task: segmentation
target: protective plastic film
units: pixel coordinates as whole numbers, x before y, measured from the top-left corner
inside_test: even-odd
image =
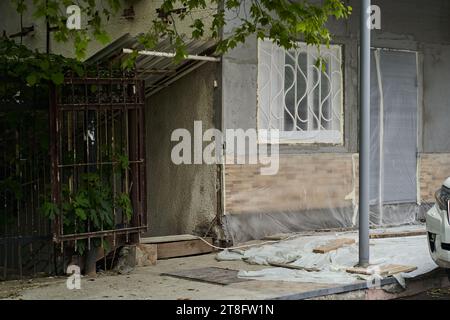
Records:
[[[404,223],[414,219],[417,213],[417,140],[417,54],[413,52],[390,51],[377,49],[373,51],[372,57],[371,98],[371,183],[370,196],[374,221],[379,225]]]
[[[225,165],[225,229],[229,238],[235,243],[253,239],[259,239],[272,234],[336,228],[349,228],[356,227],[358,223],[358,154],[344,153],[322,153],[319,146],[316,151],[308,153],[294,152],[280,152],[278,173],[271,176],[260,176],[258,165]],[[371,92],[371,126],[370,221],[372,226],[398,225],[415,223],[421,209],[417,202],[417,58],[415,52],[393,51],[377,49],[372,51]],[[297,141],[291,150],[302,149]],[[326,92],[318,93],[326,96]],[[310,102],[314,104],[314,98]]]

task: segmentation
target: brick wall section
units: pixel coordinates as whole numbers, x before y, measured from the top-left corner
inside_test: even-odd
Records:
[[[266,176],[260,175],[260,165],[225,165],[225,201],[226,213],[238,214],[243,213],[286,212],[298,212],[309,209],[315,209],[352,206],[352,193],[355,189],[356,204],[358,192],[358,154],[301,154],[299,155],[280,155],[280,165],[278,174],[273,176]],[[419,182],[420,202],[434,202],[434,193],[450,175],[450,153],[425,153],[420,155],[419,170]]]
[[[426,153],[420,155],[420,192],[421,202],[435,202],[434,195],[435,191],[440,188],[445,179],[450,176],[450,153]]]
[[[281,155],[278,175],[268,176],[260,175],[260,165],[225,165],[225,203],[226,213],[238,214],[243,213],[288,212],[298,212],[309,209],[347,207],[352,206],[351,194],[354,188],[353,169],[353,163],[352,154],[301,154],[297,155]]]

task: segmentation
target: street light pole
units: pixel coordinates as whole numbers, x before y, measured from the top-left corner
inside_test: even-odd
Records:
[[[361,0],[360,25],[360,118],[359,160],[359,266],[366,267],[369,265],[369,186],[370,170],[369,172],[370,160],[370,49],[370,26],[369,21],[371,0]]]

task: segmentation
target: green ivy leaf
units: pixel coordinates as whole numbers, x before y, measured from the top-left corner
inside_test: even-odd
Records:
[[[26,82],[27,82],[29,86],[33,86],[38,82],[38,78],[36,74],[34,73],[29,74],[26,78]]]
[[[132,53],[128,55],[122,63],[122,68],[126,70],[131,70],[135,65],[136,60],[138,56],[138,52],[137,51],[133,51]]]
[[[60,72],[56,73],[51,74],[51,78],[52,82],[56,85],[60,85],[63,84],[64,80],[64,74]]]
[[[51,220],[54,220],[57,215],[59,214],[59,210],[58,206],[55,203],[47,201],[46,202],[45,201],[40,209],[41,213],[46,217]]]
[[[109,36],[106,32],[102,31],[102,32],[95,33],[95,37],[100,43],[105,45],[108,44],[111,40]]]
[[[86,246],[85,240],[77,240],[77,251],[82,257],[85,252]]]
[[[48,60],[42,60],[39,64],[40,68],[44,71],[46,71],[50,68],[50,64]]]
[[[75,211],[76,216],[82,221],[86,221],[87,220],[87,216],[85,210],[81,208],[76,208]]]

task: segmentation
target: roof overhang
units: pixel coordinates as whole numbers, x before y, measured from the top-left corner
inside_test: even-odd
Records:
[[[184,60],[179,63],[175,63],[173,57],[173,47],[168,40],[163,40],[151,51],[146,51],[142,45],[138,42],[137,37],[134,37],[129,34],[125,34],[89,58],[86,62],[91,63],[96,63],[108,61],[117,62],[123,61],[129,55],[131,51],[137,50],[136,67],[137,77],[145,81],[145,90],[146,96],[152,95],[171,84],[178,79],[186,75],[205,63],[212,63],[220,61],[220,59],[211,55],[214,51],[217,42],[214,40],[191,40],[186,42],[186,48],[189,56]]]

